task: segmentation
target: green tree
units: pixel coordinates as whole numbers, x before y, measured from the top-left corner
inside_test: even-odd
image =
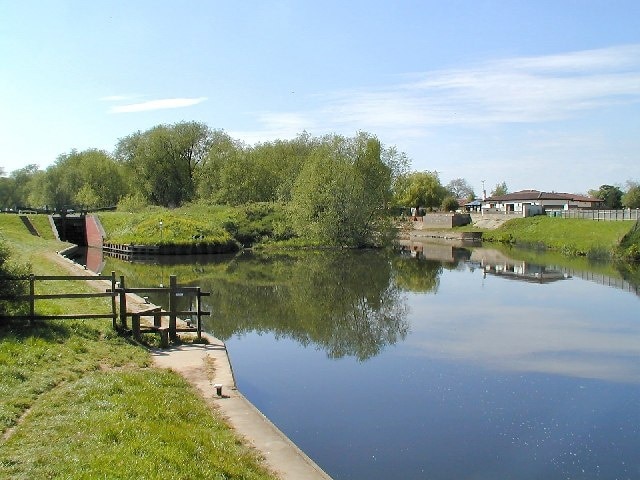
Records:
[[[508,187],[505,181],[501,182],[503,183],[497,183],[493,191],[489,194],[493,197],[507,195],[509,192]]]
[[[448,212],[452,212],[458,209],[460,206],[457,199],[451,196],[448,196],[443,199],[441,206],[441,210]]]
[[[396,181],[395,188],[395,203],[400,206],[407,207],[425,208],[433,210],[441,206],[442,202],[448,192],[441,184],[437,172],[423,171],[425,172],[415,172],[405,175]]]
[[[15,185],[15,181],[10,178],[0,176],[0,209],[13,209],[16,205],[15,191],[16,189]]]
[[[622,205],[628,208],[634,208],[632,209],[640,208],[640,184],[637,182],[629,180],[627,183],[627,187],[626,191],[622,197]]]
[[[119,200],[126,192],[126,184],[124,178],[124,171],[107,152],[95,149],[91,149],[80,152],[73,150],[67,154],[60,155],[54,164],[47,169],[42,176],[36,174],[33,178],[35,192],[29,197],[38,204],[51,206],[59,210],[70,206],[91,208],[115,206]]]
[[[469,201],[475,199],[475,194],[472,186],[465,179],[461,178],[457,178],[450,181],[446,186],[447,190],[453,198],[458,199],[465,199]]]
[[[116,150],[116,158],[127,167],[130,180],[150,203],[170,207],[178,206],[195,198],[197,170],[205,160],[211,146],[212,132],[206,124],[195,122],[181,122],[171,125],[159,125],[144,132],[137,132],[119,140]]]
[[[222,130],[215,130],[211,132],[210,148],[195,175],[196,191],[198,199],[213,203],[237,204],[242,202],[242,175],[248,167],[244,163],[246,155],[246,147],[240,142],[233,139]]]
[[[381,217],[390,196],[391,170],[381,159],[381,146],[376,138],[367,134],[359,134],[355,139],[349,139],[336,135],[324,137],[303,166],[294,184],[289,209],[293,225],[298,234],[323,244],[354,246],[365,246],[373,243],[376,223]]]
[[[38,171],[37,165],[29,165],[21,169],[15,170],[7,177],[0,176],[0,208],[38,207],[38,205],[30,203],[29,194],[32,188],[31,182]]]
[[[589,190],[589,194],[594,197],[603,200],[603,207],[609,209],[618,209],[622,207],[622,199],[623,193],[619,187],[613,186],[604,184],[606,185],[601,185],[597,191],[593,190]]]

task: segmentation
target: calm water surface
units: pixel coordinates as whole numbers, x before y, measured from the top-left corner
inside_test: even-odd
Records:
[[[274,423],[335,479],[639,479],[640,471],[640,299],[634,287],[624,284],[619,278],[515,260],[495,251],[413,244],[403,253],[363,252],[335,252],[259,255],[246,254],[213,262],[195,261],[185,270],[163,265],[180,279],[192,272],[195,283],[212,292],[210,308],[214,313],[206,328],[227,343],[239,389]]]

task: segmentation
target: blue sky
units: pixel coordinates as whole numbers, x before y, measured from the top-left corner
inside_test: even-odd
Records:
[[[408,153],[413,170],[437,171],[443,183],[463,177],[481,194],[483,180],[488,191],[504,180],[512,192],[524,188],[581,193],[605,183],[623,186],[627,180],[640,181],[640,1],[545,0],[349,1],[170,1],[166,0],[106,1],[0,0],[0,166],[6,173],[33,163],[45,168],[71,149],[101,148],[112,152],[119,138],[159,124],[196,120],[250,143],[291,138],[304,130],[313,135],[336,133],[351,136],[362,130],[376,135],[386,145]]]

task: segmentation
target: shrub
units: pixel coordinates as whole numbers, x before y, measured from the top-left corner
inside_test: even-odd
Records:
[[[23,277],[29,275],[31,268],[27,265],[18,265],[10,261],[10,252],[7,246],[0,241],[0,294],[9,298],[5,300],[0,300],[0,316],[10,314],[26,313],[26,303],[17,301],[16,297],[27,293],[28,285],[26,281],[17,281],[16,277]]]
[[[444,198],[441,205],[441,209],[444,211],[451,212],[456,210],[459,208],[459,204],[457,200],[454,198],[450,196]]]

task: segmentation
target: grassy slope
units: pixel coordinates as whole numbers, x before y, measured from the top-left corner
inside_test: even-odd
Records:
[[[120,212],[103,212],[98,215],[108,235],[106,241],[114,243],[127,243],[153,245],[170,244],[183,245],[201,242],[223,246],[219,251],[235,251],[243,244],[254,244],[267,240],[283,240],[291,235],[286,226],[285,210],[282,205],[274,203],[255,203],[239,207],[221,206],[201,204],[189,205],[174,209],[167,209],[159,207],[149,207],[136,213]]]
[[[254,453],[246,448],[223,422],[214,416],[194,389],[175,373],[150,367],[151,361],[148,352],[114,333],[108,320],[44,322],[32,328],[0,321],[0,433],[0,478],[28,479],[35,478],[221,478],[263,479],[272,478],[260,464]],[[50,261],[51,252],[62,248],[59,242],[30,236],[15,215],[0,215],[0,240],[11,247],[14,259],[22,263],[31,262],[35,274],[65,274],[64,268]],[[79,311],[78,299],[71,306],[43,300],[42,311],[66,310]],[[55,287],[45,283],[39,293],[51,292]],[[87,290],[87,286],[79,282],[75,287],[79,291]],[[82,311],[91,311],[93,303],[81,306]]]
[[[172,210],[159,208],[150,208],[141,212],[134,213],[122,212],[103,212],[98,215],[105,230],[108,234],[106,240],[113,243],[134,244],[189,244],[194,242],[194,236],[199,236],[204,242],[225,245],[234,243],[233,237],[222,226],[231,220],[234,212],[229,207],[211,207],[190,208],[186,207]]]
[[[528,218],[517,218],[507,222],[497,229],[485,231],[483,235],[483,240],[517,244],[521,245],[541,246],[567,254],[573,255],[612,254],[624,236],[628,233],[636,222],[630,221],[608,222],[598,222],[591,220],[553,218],[544,216],[537,216]]]

